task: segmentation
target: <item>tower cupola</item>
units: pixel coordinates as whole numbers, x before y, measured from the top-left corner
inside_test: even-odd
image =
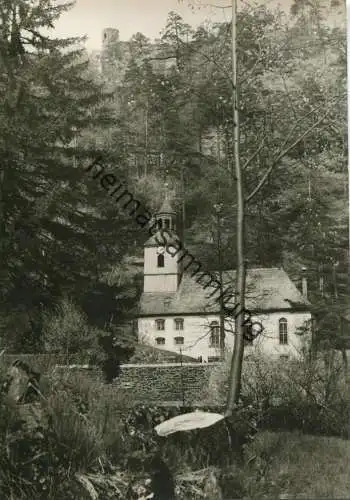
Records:
[[[172,207],[170,200],[168,188],[168,184],[166,182],[165,187],[165,198],[163,203],[160,209],[155,215],[156,220],[158,229],[162,229],[167,230],[173,232],[176,230],[176,213]]]

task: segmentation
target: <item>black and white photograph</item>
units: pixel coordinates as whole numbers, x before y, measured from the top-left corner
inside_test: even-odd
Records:
[[[0,500],[245,500],[350,499],[350,176],[348,83],[349,5],[343,0],[0,0]]]

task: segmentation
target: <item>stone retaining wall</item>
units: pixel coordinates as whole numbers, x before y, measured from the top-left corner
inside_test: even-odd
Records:
[[[201,403],[201,395],[208,386],[210,376],[215,366],[214,364],[199,364],[195,363],[181,364],[170,363],[166,364],[129,364],[121,365],[121,371],[120,375],[111,385],[107,386],[109,392],[112,387],[122,395],[130,395],[130,399],[139,403],[158,403],[176,405],[190,405],[196,403]],[[70,366],[69,370],[83,373],[95,380],[101,379],[101,372],[97,369],[92,367],[75,365],[77,366]],[[56,370],[67,370],[67,366],[57,366]]]
[[[160,403],[165,404],[170,401],[172,405],[178,404],[187,405],[201,402],[201,395],[208,386],[210,375],[217,364],[185,363],[166,363],[138,364],[123,364],[120,368],[120,375],[111,385],[105,386],[108,393],[113,389],[126,396],[130,395],[130,400],[142,403]],[[67,368],[65,356],[39,355],[3,355],[4,366],[9,367],[17,358],[25,361],[33,368],[44,374],[54,371],[58,372],[77,371],[96,381],[103,380],[101,371],[97,368],[86,365],[76,364]]]
[[[123,365],[119,376],[114,383],[115,387],[124,392],[132,394],[133,398],[138,400],[147,402],[170,401],[179,401],[183,404],[191,404],[198,401],[203,390],[208,386],[209,378],[213,366],[206,364],[165,364],[161,365]]]

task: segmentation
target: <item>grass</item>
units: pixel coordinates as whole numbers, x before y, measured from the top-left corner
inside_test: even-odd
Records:
[[[223,485],[227,484],[227,489],[223,491],[225,500],[232,498],[233,490],[237,491],[235,496],[246,500],[271,499],[350,498],[350,476],[349,472],[350,452],[350,441],[339,438],[306,435],[299,432],[275,432],[261,431],[247,448],[245,454],[245,464],[242,469],[228,470],[232,483],[228,486],[229,478],[223,480]],[[95,446],[92,450],[95,457],[104,455],[103,450],[115,464],[122,465],[126,456],[139,447],[125,439],[124,430],[119,423],[119,411],[127,406],[124,400],[116,398],[115,389],[99,386],[88,381],[76,379],[71,374],[69,378],[73,387],[77,387],[83,401],[89,401],[89,408],[85,414],[96,435],[91,439]],[[174,440],[168,438],[164,444],[164,457],[176,476],[180,476],[186,472],[190,473],[207,467],[204,458],[198,454],[201,449],[179,436]],[[85,447],[89,443],[89,439],[85,439],[85,425],[81,425],[82,429],[78,433],[75,426],[64,429],[76,435]],[[198,497],[191,495],[189,489],[184,492],[183,498],[187,500]],[[142,434],[144,429],[135,423],[137,430]],[[218,500],[212,496],[202,497],[208,500]],[[83,453],[84,458],[88,458],[89,453]],[[198,485],[199,489],[203,492],[202,485]],[[217,433],[214,439],[220,439]],[[63,420],[67,423],[67,415]],[[67,392],[72,397],[72,391]],[[134,439],[138,441],[137,434]]]
[[[127,498],[125,489],[129,481],[142,480],[147,468],[148,454],[154,443],[149,431],[159,416],[169,418],[166,409],[152,407],[140,408],[130,421],[123,420],[128,416],[133,399],[132,394],[120,395],[115,388],[73,373],[68,372],[50,381],[52,386],[43,405],[51,419],[50,432],[44,432],[46,438],[38,444],[35,436],[28,436],[30,452],[35,457],[43,451],[49,458],[48,465],[34,464],[23,480],[30,480],[37,487],[38,477],[55,486],[57,495],[48,498],[71,498],[82,499],[81,493],[73,491],[77,474],[94,484],[99,481],[105,486],[106,492],[101,493],[100,498],[107,498],[107,489],[115,491],[107,483],[115,479],[115,487],[123,491],[119,496],[114,493],[110,498]],[[280,499],[350,498],[350,440],[332,437],[311,436],[297,432],[276,432],[260,431],[246,449],[244,464],[233,466],[226,449],[227,439],[226,431],[221,433],[218,427],[214,433],[206,434],[205,430],[171,436],[156,444],[162,448],[164,458],[177,479],[181,500],[222,500],[213,487],[208,494],[211,467],[222,465],[225,470],[218,471],[217,480],[223,490],[223,499],[228,500],[234,498],[243,500]],[[8,437],[11,419],[10,408],[3,404],[3,413],[0,422],[0,435],[3,463],[0,469],[0,497],[2,484],[7,478],[6,473]],[[18,482],[18,472],[25,475],[21,463],[13,459],[16,467],[8,468],[9,488]],[[58,462],[60,469],[53,474],[49,464]],[[34,495],[13,497],[14,499],[40,497]],[[116,471],[123,474],[122,480],[114,478]],[[33,443],[38,449],[30,449]],[[63,489],[64,480],[69,482]],[[22,435],[25,442],[28,435]]]
[[[339,438],[312,436],[285,432],[281,433],[263,432],[257,436],[256,440],[247,451],[247,463],[252,458],[249,464],[245,467],[244,476],[246,483],[246,490],[249,498],[338,498],[350,498],[350,477],[349,473],[350,457],[350,442]]]

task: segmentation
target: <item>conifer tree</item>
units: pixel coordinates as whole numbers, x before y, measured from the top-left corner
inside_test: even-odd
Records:
[[[110,129],[112,118],[103,84],[97,84],[90,70],[89,60],[82,44],[83,38],[58,39],[50,34],[58,18],[72,6],[74,2],[62,4],[53,0],[7,0],[0,5],[2,32],[0,43],[0,106],[1,110],[0,131],[0,292],[2,317],[8,319],[12,313],[16,315],[19,307],[33,321],[33,316],[63,293],[83,293],[87,285],[91,285],[110,264],[122,259],[124,249],[133,241],[134,235],[125,216],[116,217],[118,210],[96,182],[88,181],[83,167],[98,156],[104,164],[121,172],[121,153],[108,152],[105,141],[94,140]],[[10,334],[3,318],[2,329]],[[119,226],[121,231],[117,240],[116,231]]]

